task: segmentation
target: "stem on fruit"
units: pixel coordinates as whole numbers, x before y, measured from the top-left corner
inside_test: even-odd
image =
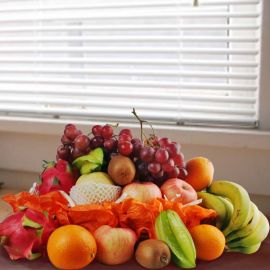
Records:
[[[147,145],[151,145],[152,147],[151,139],[156,137],[155,134],[154,129],[152,125],[152,124],[145,120],[142,120],[137,114],[135,110],[135,108],[133,108],[132,115],[133,113],[135,117],[136,117],[140,124],[140,129],[141,133],[140,138],[141,136],[141,140],[143,143],[143,136],[144,136],[147,143]],[[143,123],[146,123],[151,127],[152,133],[150,137],[150,141],[147,137],[143,131]]]
[[[168,263],[168,257],[165,255],[161,255],[160,259],[161,263],[167,265]]]
[[[117,128],[119,125],[119,123],[115,123],[117,124],[106,124],[112,127],[113,128]]]
[[[1,236],[0,239],[0,246],[2,246],[6,244],[7,244],[8,238],[7,236]]]
[[[135,108],[133,108],[132,113],[137,119],[139,121],[140,125],[140,135],[142,143],[143,141],[143,135],[145,136],[143,132],[143,123],[147,121],[141,119],[137,114],[135,110]]]
[[[155,136],[156,138],[154,129],[151,123],[147,121],[146,121],[149,125],[151,128],[152,132],[151,136],[152,135],[154,138]]]

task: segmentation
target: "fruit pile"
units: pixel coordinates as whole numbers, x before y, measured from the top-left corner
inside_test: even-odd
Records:
[[[195,157],[185,162],[180,144],[167,138],[160,138],[153,133],[147,137],[141,128],[141,138],[134,137],[130,129],[122,129],[117,135],[116,128],[110,125],[94,125],[90,134],[84,134],[73,123],[65,126],[60,145],[57,150],[56,161],[46,163],[38,181],[34,183],[30,191],[7,195],[1,198],[12,206],[14,213],[0,223],[0,243],[5,249],[12,260],[24,258],[31,260],[47,255],[52,264],[59,269],[80,269],[94,261],[109,265],[115,265],[126,263],[134,256],[139,265],[148,269],[157,269],[167,266],[171,261],[181,268],[196,268],[196,260],[212,261],[218,258],[225,252],[238,252],[249,254],[256,252],[269,232],[269,221],[250,199],[246,190],[238,184],[231,181],[217,180],[213,182],[214,170],[213,162],[204,157]],[[133,111],[142,128],[145,122]]]

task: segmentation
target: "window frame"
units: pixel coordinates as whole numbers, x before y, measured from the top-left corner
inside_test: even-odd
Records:
[[[259,130],[270,130],[270,108],[269,104],[270,98],[270,78],[269,74],[270,70],[270,52],[269,54],[270,46],[270,34],[268,26],[270,25],[270,1],[266,0],[263,0],[262,15],[262,20],[261,43],[261,62],[259,84],[259,123]]]

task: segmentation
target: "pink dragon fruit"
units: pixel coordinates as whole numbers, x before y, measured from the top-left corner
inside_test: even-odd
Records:
[[[59,159],[56,164],[52,162],[47,163],[45,168],[43,172],[42,172],[40,176],[41,184],[38,184],[36,188],[38,194],[42,195],[52,191],[61,190],[65,191],[68,194],[71,188],[75,183],[77,178],[75,173],[72,169],[70,165],[67,161]]]
[[[0,225],[0,245],[3,245],[12,260],[16,260],[21,258],[25,258],[29,260],[35,259],[45,254],[46,250],[46,244],[49,237],[55,228],[54,223],[44,214],[28,208],[26,209],[15,213],[6,218]]]

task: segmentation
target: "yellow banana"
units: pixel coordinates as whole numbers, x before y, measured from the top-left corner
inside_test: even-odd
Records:
[[[230,221],[232,217],[234,209],[233,205],[229,199],[227,198],[225,198],[221,196],[219,196],[219,198],[225,205],[227,214],[226,216],[226,220],[222,229],[226,228]]]
[[[208,209],[212,209],[216,211],[218,215],[216,225],[219,229],[221,229],[225,228],[228,224],[229,219],[228,218],[227,207],[224,202],[220,199],[220,196],[205,192],[197,192],[198,198],[202,199],[202,206]]]
[[[234,240],[235,239],[245,237],[252,233],[256,228],[260,220],[260,212],[257,207],[252,201],[251,203],[251,207],[252,211],[251,211],[253,215],[252,218],[248,224],[242,228],[241,228],[238,230],[232,232],[226,237],[226,241],[227,243]]]
[[[208,189],[209,192],[215,194],[229,198],[233,205],[234,209],[230,222],[227,227],[222,231],[226,237],[230,232],[238,229],[242,227],[248,223],[249,219],[250,203],[250,199],[248,194],[246,190],[240,185],[230,181],[221,180],[217,181],[214,181]]]
[[[241,246],[243,247],[247,247],[255,245],[263,241],[267,236],[269,232],[269,224],[268,220],[261,211],[260,213],[260,218],[258,223],[254,230],[249,234],[246,236],[242,238],[238,238],[228,243],[227,245],[229,249]]]

